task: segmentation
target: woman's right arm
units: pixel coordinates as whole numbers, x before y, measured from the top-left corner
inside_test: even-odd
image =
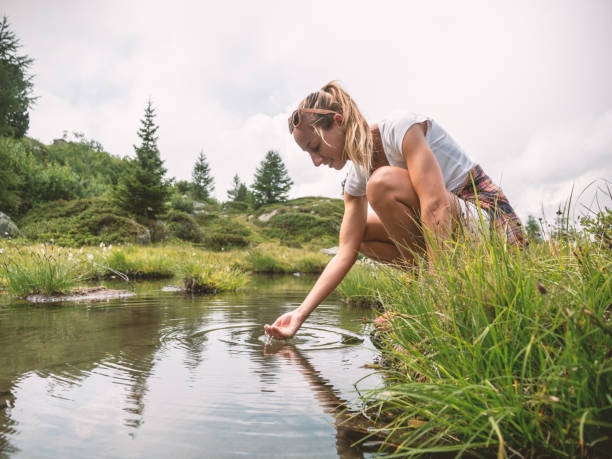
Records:
[[[293,336],[311,313],[340,283],[355,262],[365,232],[367,215],[367,200],[365,196],[357,197],[351,196],[345,193],[344,197],[345,207],[339,238],[339,250],[326,267],[307,296],[298,308],[281,316],[271,325],[264,325],[266,334],[276,338],[289,338]]]

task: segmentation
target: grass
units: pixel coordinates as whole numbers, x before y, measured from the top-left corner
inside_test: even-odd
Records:
[[[380,298],[380,292],[384,292],[393,288],[396,283],[406,282],[406,278],[407,274],[400,270],[391,268],[378,264],[374,264],[365,260],[357,263],[345,277],[335,291],[342,297],[342,299],[346,302],[352,305],[359,306],[373,306],[378,307],[381,305]]]
[[[323,254],[312,250],[286,247],[268,243],[266,244],[261,244],[256,248],[248,251],[247,256],[237,264],[239,266],[248,271],[260,273],[291,273],[295,272],[310,273],[320,273],[325,267],[330,260],[329,256]]]
[[[228,291],[235,291],[243,288],[249,283],[249,275],[240,269],[221,265],[209,260],[191,260],[181,265],[179,269],[185,290],[189,292],[204,293],[216,293]]]
[[[6,287],[9,293],[16,296],[24,297],[30,294],[39,294],[50,295],[66,293],[79,284],[83,280],[81,261],[67,254],[62,254],[60,250],[43,250],[36,252],[18,252],[9,259],[4,257],[0,265],[0,269],[2,280],[0,284]]]
[[[209,282],[215,291],[233,290],[241,285],[243,274],[247,272],[309,273],[322,271],[330,257],[320,253],[315,249],[299,249],[286,247],[271,243],[262,244],[253,250],[235,250],[213,251],[182,244],[152,246],[130,245],[114,246],[101,243],[98,247],[66,248],[53,245],[20,245],[16,242],[0,242],[0,287],[7,289],[10,294],[24,296],[35,293],[53,294],[64,293],[83,282],[120,276],[128,280],[179,277],[183,279],[192,275],[192,290],[205,291]],[[207,266],[214,267],[215,272],[210,272]]]
[[[532,245],[521,251],[494,237],[478,243],[466,238],[437,258],[432,270],[423,263],[409,282],[400,277],[390,277],[377,293],[386,309],[394,312],[390,330],[382,335],[385,358],[392,364],[385,369],[386,388],[368,394],[368,404],[382,412],[394,414],[387,446],[394,448],[388,458],[439,452],[505,457],[515,454],[527,457],[551,457],[600,456],[611,447],[612,439],[612,327],[610,320],[612,305],[612,250],[601,241],[575,234],[574,237]],[[360,291],[355,287],[347,287],[348,291]]]

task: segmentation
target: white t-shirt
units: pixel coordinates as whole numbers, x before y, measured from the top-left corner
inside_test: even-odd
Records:
[[[461,184],[469,171],[476,165],[447,132],[438,125],[432,118],[409,112],[400,112],[379,122],[378,125],[380,132],[384,151],[389,165],[408,169],[401,149],[404,136],[409,128],[416,123],[427,122],[427,131],[425,137],[441,169],[446,189],[453,190]],[[363,169],[349,161],[349,167],[344,189],[350,196],[362,196],[366,194],[367,175]]]

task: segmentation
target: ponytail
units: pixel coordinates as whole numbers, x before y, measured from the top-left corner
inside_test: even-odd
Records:
[[[372,135],[368,124],[354,101],[344,89],[335,81],[331,81],[322,87],[320,91],[311,93],[300,103],[299,108],[312,108],[332,110],[342,115],[344,119],[343,126],[345,133],[345,142],[343,154],[357,166],[361,167],[368,176],[372,165],[372,156],[373,146]],[[319,136],[324,139],[322,131],[331,127],[333,123],[333,117],[323,114],[311,114],[314,119],[312,126]]]

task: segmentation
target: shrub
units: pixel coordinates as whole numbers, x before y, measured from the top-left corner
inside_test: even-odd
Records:
[[[235,219],[229,218],[214,218],[202,229],[204,236],[202,240],[202,246],[215,250],[237,247],[244,247],[250,244],[249,238],[251,231],[244,225]]]
[[[194,202],[191,198],[182,196],[177,194],[173,194],[171,198],[171,208],[177,211],[181,211],[190,214],[194,213]]]
[[[167,213],[166,219],[168,223],[168,228],[171,234],[176,237],[185,241],[198,242],[202,240],[202,233],[194,218],[187,213],[175,210],[172,210]]]

